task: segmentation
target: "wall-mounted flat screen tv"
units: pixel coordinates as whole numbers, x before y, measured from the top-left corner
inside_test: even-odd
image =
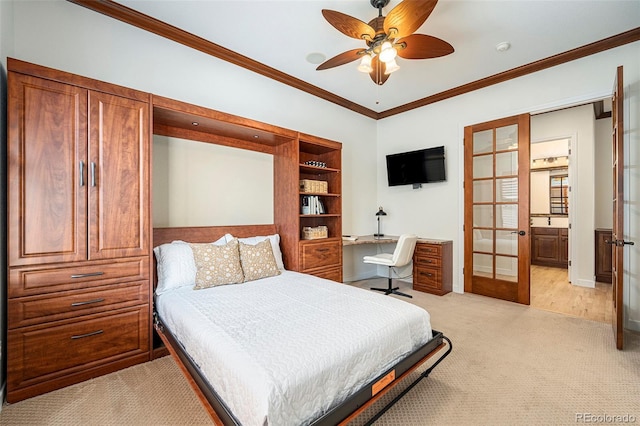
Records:
[[[445,153],[444,146],[441,146],[413,151],[387,155],[386,158],[388,182],[389,186],[396,186],[410,184],[417,184],[446,181],[445,160]]]

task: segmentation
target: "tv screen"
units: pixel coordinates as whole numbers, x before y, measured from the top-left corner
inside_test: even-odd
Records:
[[[444,146],[387,155],[386,158],[388,182],[389,186],[394,186],[410,184],[416,184],[445,181],[446,180],[445,165],[445,157]]]

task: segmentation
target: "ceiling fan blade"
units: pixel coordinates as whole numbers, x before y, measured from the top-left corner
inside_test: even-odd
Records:
[[[346,64],[354,61],[361,58],[362,56],[361,52],[364,52],[364,49],[354,49],[342,53],[324,62],[317,67],[316,70],[323,70]]]
[[[384,23],[384,31],[392,38],[400,38],[405,37],[413,33],[424,23],[435,7],[438,0],[404,0],[390,11],[386,17]],[[393,34],[389,33],[393,30]]]
[[[403,48],[398,48],[398,56],[399,56],[405,59],[421,59],[434,58],[448,55],[454,52],[454,48],[447,42],[441,39],[432,36],[420,34],[413,34],[398,40],[397,39],[396,45],[403,43],[407,46]]]
[[[348,36],[354,38],[359,39],[372,40],[375,36],[375,30],[366,23],[343,13],[331,10],[323,9],[322,13],[326,20],[339,31]]]
[[[385,74],[386,66],[384,62],[378,60],[376,55],[372,60],[371,67],[372,65],[372,71],[369,73],[371,78],[376,85],[381,85],[385,83],[389,77],[389,74]]]

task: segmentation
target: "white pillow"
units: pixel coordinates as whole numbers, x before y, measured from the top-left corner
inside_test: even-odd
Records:
[[[285,270],[285,269],[279,244],[280,242],[280,238],[279,234],[272,234],[274,235],[263,236],[259,236],[244,238],[238,238],[239,241],[245,244],[254,245],[258,243],[263,241],[268,238],[270,240],[276,264],[279,270]]]
[[[158,281],[155,293],[161,294],[167,291],[185,286],[193,287],[195,284],[195,279],[197,271],[192,250],[188,243],[181,241],[174,241],[170,243],[163,244],[153,249],[157,262],[157,277]],[[233,238],[230,234],[227,234],[211,244],[216,245],[223,245]]]

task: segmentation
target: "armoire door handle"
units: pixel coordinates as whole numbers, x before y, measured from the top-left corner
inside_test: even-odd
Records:
[[[79,174],[80,176],[79,183],[81,187],[84,186],[84,161],[80,161],[79,168]]]
[[[90,166],[91,172],[91,186],[94,187],[96,186],[96,164],[95,162],[91,162],[91,168]]]

